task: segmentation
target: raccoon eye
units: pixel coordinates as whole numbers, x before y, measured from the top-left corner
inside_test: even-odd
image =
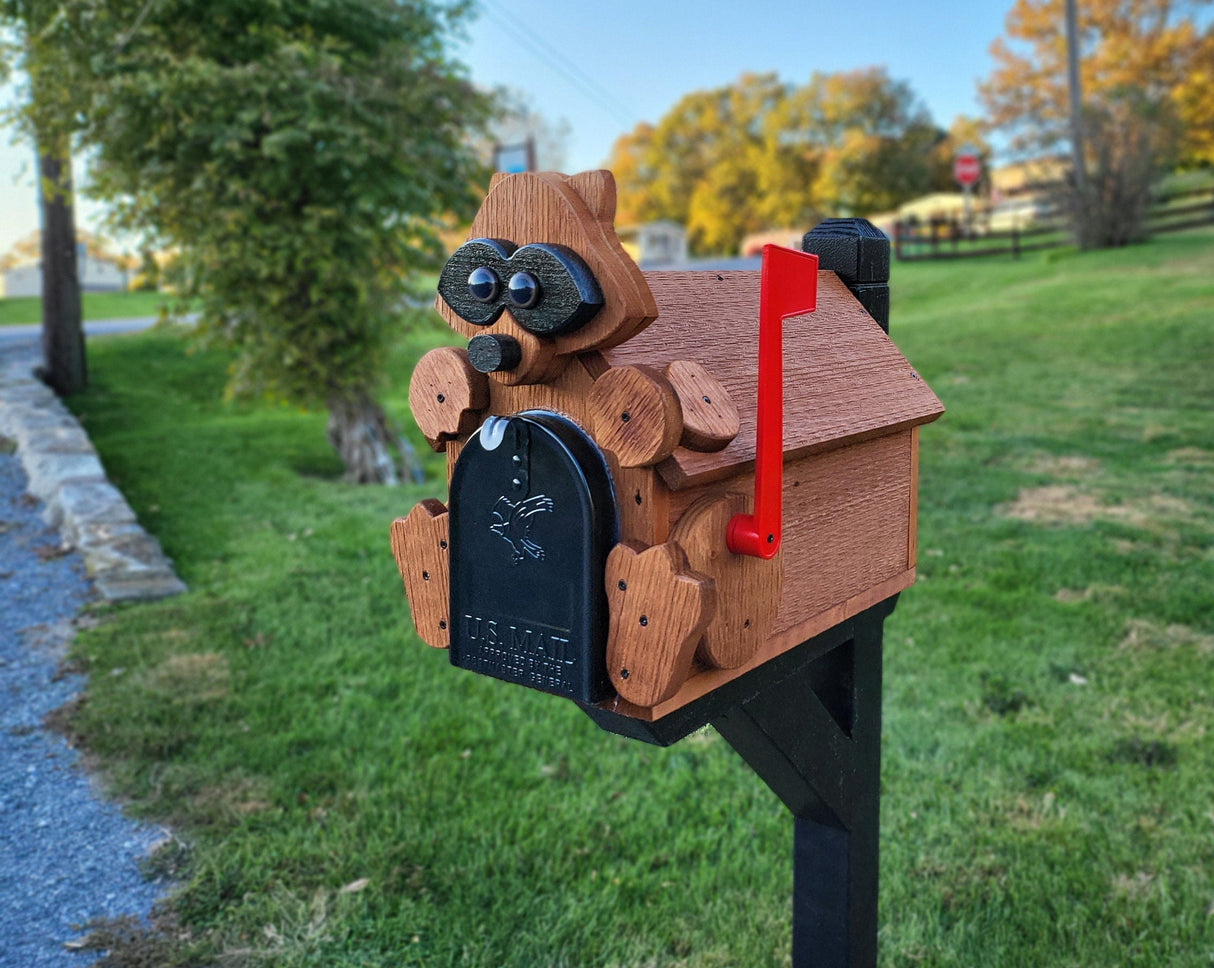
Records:
[[[468,279],[468,289],[472,298],[481,303],[490,303],[496,299],[500,291],[500,281],[496,273],[484,265],[473,270]]]
[[[529,309],[533,307],[539,302],[541,295],[540,283],[535,276],[528,272],[518,272],[511,276],[508,285],[508,297],[513,306],[520,309]]]

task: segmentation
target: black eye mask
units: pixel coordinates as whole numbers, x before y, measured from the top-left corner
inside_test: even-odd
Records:
[[[516,248],[511,242],[494,239],[474,239],[465,243],[449,258],[440,275],[438,291],[443,300],[463,319],[475,325],[486,326],[496,320],[505,308],[527,331],[540,336],[555,336],[573,331],[589,320],[603,304],[602,293],[591,271],[577,254],[567,247],[553,244],[535,243]]]

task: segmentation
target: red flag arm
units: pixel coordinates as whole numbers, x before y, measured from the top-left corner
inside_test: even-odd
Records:
[[[783,382],[782,323],[785,318],[814,311],[816,307],[818,256],[779,246],[765,245],[762,250],[757,407],[756,482],[753,514],[736,514],[728,524],[727,544],[731,552],[770,560],[778,552],[781,537],[783,457]]]

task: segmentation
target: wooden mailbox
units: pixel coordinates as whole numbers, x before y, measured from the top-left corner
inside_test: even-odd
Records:
[[[615,185],[608,171],[572,175],[533,173],[496,176],[468,237],[440,274],[437,309],[468,346],[434,349],[420,360],[410,383],[410,408],[432,447],[447,454],[448,504],[427,499],[391,526],[391,540],[419,636],[432,647],[448,649],[452,664],[573,699],[604,729],[665,746],[710,722],[788,806],[794,817],[793,966],[872,968],[876,962],[882,626],[885,616],[915,575],[918,429],[944,409],[888,337],[889,240],[862,219],[827,220],[805,236],[802,253],[767,246],[761,271],[641,271],[625,253],[614,231]]]
[[[450,649],[453,663],[647,721],[657,720],[912,584],[915,569],[917,431],[943,408],[875,319],[887,311],[887,289],[806,264],[793,268],[814,312],[788,317],[783,331],[783,433],[775,438],[784,536],[774,558],[733,553],[726,542],[730,520],[754,512],[760,386],[782,375],[759,372],[761,272],[640,271],[614,233],[615,185],[608,171],[567,176],[547,172],[496,176],[468,237],[441,274],[437,309],[469,347],[434,349],[419,362],[410,385],[410,407],[429,443],[448,457],[449,507],[427,500],[392,525],[392,544],[420,637],[431,646]],[[818,233],[863,272],[869,238],[849,221],[850,230]]]

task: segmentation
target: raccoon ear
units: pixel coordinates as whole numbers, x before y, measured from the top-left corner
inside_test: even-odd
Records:
[[[566,179],[567,184],[581,197],[596,220],[611,225],[614,221],[617,202],[616,184],[612,173],[607,170],[593,170],[570,176]]]

